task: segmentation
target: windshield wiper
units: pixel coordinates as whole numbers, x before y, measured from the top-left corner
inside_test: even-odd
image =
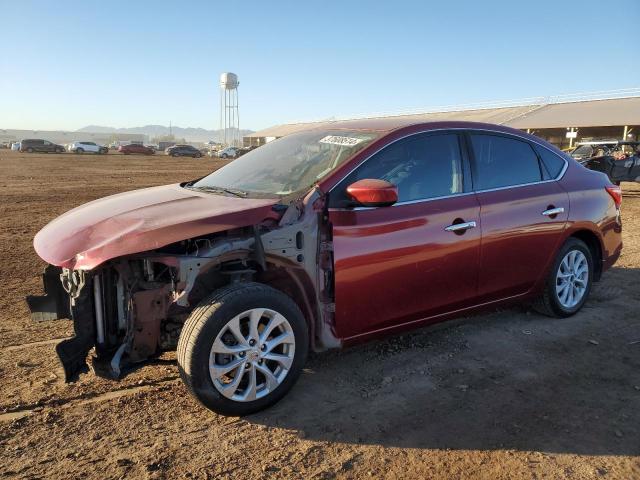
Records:
[[[223,187],[211,186],[189,186],[190,189],[199,190],[207,192],[218,193],[227,193],[238,197],[245,198],[248,194],[248,192],[242,190]]]

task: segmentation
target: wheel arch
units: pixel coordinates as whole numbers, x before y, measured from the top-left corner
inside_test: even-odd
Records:
[[[594,266],[594,281],[598,281],[601,276],[603,268],[602,262],[603,258],[603,245],[602,240],[596,232],[587,228],[580,228],[571,232],[570,233],[567,238],[576,238],[584,242],[589,249],[592,255]]]
[[[316,346],[316,327],[318,324],[318,305],[314,287],[312,282],[304,270],[285,266],[276,261],[275,263],[268,260],[266,264],[267,268],[256,273],[255,280],[259,283],[263,283],[273,288],[282,292],[291,298],[298,306],[303,314],[307,324],[309,334],[310,346],[314,350]]]
[[[269,286],[283,293],[292,299],[300,309],[307,324],[311,348],[316,349],[316,328],[318,324],[318,303],[313,283],[309,277],[303,269],[290,266],[285,262],[271,256],[267,257],[264,270],[248,251],[237,251],[228,253],[215,262],[211,262],[211,266],[217,265],[221,267],[241,262],[254,271],[250,278],[243,278],[237,282],[242,283],[247,281],[259,283]],[[229,278],[224,284],[211,280],[212,276],[216,276],[220,270],[212,268],[204,268],[195,279],[194,287],[209,289],[209,293],[217,289],[222,288],[232,283]],[[200,289],[201,294],[205,293]]]

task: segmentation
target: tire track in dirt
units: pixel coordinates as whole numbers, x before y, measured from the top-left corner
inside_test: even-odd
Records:
[[[140,385],[132,386],[110,391],[97,395],[93,395],[89,394],[63,400],[54,400],[42,403],[28,405],[24,405],[14,409],[10,409],[3,413],[0,413],[0,422],[8,422],[17,420],[28,416],[47,407],[66,409],[91,404],[105,402],[144,391],[149,391],[157,387],[172,383],[176,383],[180,380],[179,376],[172,376],[161,379]]]
[[[52,344],[56,344],[61,341],[65,340],[71,337],[61,337],[47,340],[32,342],[21,344],[10,345],[2,347],[0,347],[0,352],[7,351],[14,351],[22,349],[36,346],[40,346]]]

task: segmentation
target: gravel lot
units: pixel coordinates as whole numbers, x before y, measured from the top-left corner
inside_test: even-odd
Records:
[[[189,396],[179,380],[173,352],[130,373],[120,383],[84,374],[77,383],[65,384],[54,356],[54,342],[72,332],[70,321],[31,324],[23,297],[39,290],[42,264],[30,246],[34,234],[51,219],[75,206],[112,193],[195,178],[221,166],[220,160],[108,155],[30,155],[0,149],[0,289],[0,476],[4,478],[331,478],[576,479],[640,479],[640,184],[623,183],[624,252],[617,265],[604,276],[581,313],[567,320],[549,319],[520,307],[467,318],[347,350],[312,356],[298,384],[284,400],[270,410],[243,419],[218,416],[201,408]]]

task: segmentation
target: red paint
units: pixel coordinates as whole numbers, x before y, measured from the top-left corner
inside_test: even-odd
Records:
[[[336,294],[336,326],[339,337],[348,337],[372,330],[412,321],[442,313],[450,309],[469,306],[476,294],[480,252],[480,228],[470,229],[462,235],[444,231],[444,227],[451,224],[458,218],[479,222],[480,209],[475,194],[433,201],[358,211],[339,210],[329,211],[333,230]]]
[[[245,199],[198,192],[182,188],[178,184],[150,188],[123,193],[96,200],[71,210],[46,225],[34,238],[34,247],[39,256],[49,264],[78,269],[92,269],[107,260],[128,254],[146,251],[197,236],[255,224],[272,215],[271,207],[276,202],[271,199]]]
[[[127,145],[119,146],[118,150],[120,153],[127,154],[142,154],[151,155],[155,153],[155,150],[149,147],[143,145],[137,144],[131,144]]]
[[[396,186],[387,181],[376,179],[364,179],[353,183],[347,187],[347,193],[351,196],[353,200],[365,207],[373,207],[390,206],[398,201],[398,190]]]
[[[477,194],[481,210],[482,248],[478,296],[478,302],[490,301],[528,292],[547,269],[561,240],[570,208],[568,195],[556,181]],[[546,209],[560,207],[566,211],[553,218],[541,215]]]
[[[328,209],[333,237],[335,296],[335,331],[346,343],[438,321],[493,305],[530,298],[539,294],[559,246],[571,235],[593,238],[602,252],[602,270],[609,268],[619,256],[622,248],[619,203],[606,176],[586,169],[542,140],[507,127],[463,122],[443,122],[411,125],[395,119],[337,122],[331,128],[374,130],[385,133],[376,141],[319,182],[320,189],[327,193],[363,161],[386,145],[407,135],[434,130],[480,129],[512,134],[548,147],[568,160],[568,167],[561,180],[477,193],[471,191],[451,197],[368,209]],[[271,208],[276,201],[236,198],[184,190],[178,184],[130,192],[95,201],[73,210],[53,221],[38,233],[34,241],[35,250],[47,262],[64,267],[90,269],[111,258],[150,250],[188,238],[254,224],[275,216]],[[352,186],[350,193],[363,204],[385,198],[390,204],[394,190],[378,181],[364,180]],[[460,233],[446,231],[444,227],[461,222],[476,222],[476,227]],[[541,215],[544,210],[563,207],[565,211],[552,217]],[[313,206],[323,209],[324,199]]]

